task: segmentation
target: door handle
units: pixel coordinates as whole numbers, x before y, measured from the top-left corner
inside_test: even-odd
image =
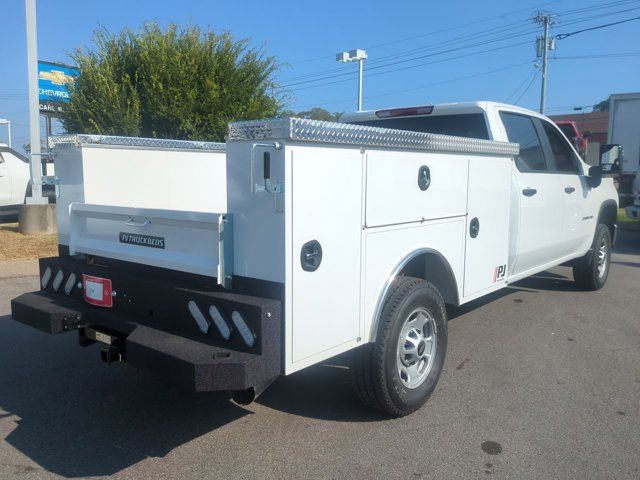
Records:
[[[144,217],[144,220],[141,222],[136,222],[133,218],[132,216],[128,216],[128,220],[125,223],[125,225],[133,227],[143,227],[151,223],[150,219],[148,217]]]
[[[568,186],[564,188],[565,193],[570,194],[574,192],[575,190],[575,188],[570,186]]]
[[[537,192],[537,190],[533,188],[526,188],[522,190],[523,195],[530,197],[536,194]]]

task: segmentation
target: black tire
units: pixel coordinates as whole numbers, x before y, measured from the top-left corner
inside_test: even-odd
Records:
[[[603,224],[597,225],[592,246],[589,252],[582,258],[578,262],[573,268],[574,279],[577,285],[584,290],[593,291],[601,289],[605,284],[609,274],[611,257],[611,235],[608,227]],[[603,247],[604,249],[604,264],[600,261]],[[604,269],[599,268],[604,265]]]
[[[444,302],[440,293],[432,284],[422,279],[400,276],[394,283],[385,301],[377,329],[376,341],[363,346],[356,353],[353,369],[356,392],[363,402],[373,408],[395,416],[407,415],[419,409],[428,399],[435,389],[444,364],[447,346],[447,316]],[[435,354],[429,370],[425,370],[422,382],[411,389],[407,387],[398,370],[398,346],[403,327],[416,309],[421,309],[429,313],[435,326]]]

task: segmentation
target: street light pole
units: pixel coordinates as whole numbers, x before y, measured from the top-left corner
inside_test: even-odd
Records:
[[[357,107],[357,111],[362,111],[362,102],[363,80],[363,64],[367,57],[366,51],[361,49],[356,49],[348,52],[341,52],[336,55],[336,61],[346,63],[356,61],[358,62],[358,76]]]
[[[364,59],[359,59],[361,60],[358,60],[359,65],[358,76],[358,96],[357,111],[362,111],[362,101],[363,79],[363,65]]]
[[[26,19],[28,74],[29,102],[30,146],[31,196],[26,198],[26,204],[39,204],[48,203],[47,199],[42,197],[42,175],[40,133],[40,121],[38,91],[37,39],[36,20],[36,5],[35,0],[26,0]]]

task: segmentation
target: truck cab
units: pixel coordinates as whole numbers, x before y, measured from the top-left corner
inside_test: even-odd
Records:
[[[590,169],[557,125],[543,115],[520,107],[493,102],[462,102],[455,103],[366,111],[345,114],[340,120],[346,123],[516,143],[520,144],[520,153],[516,158],[512,176],[510,223],[510,250],[509,273],[513,281],[525,277],[582,254],[589,249],[598,222],[604,218],[609,226],[612,238],[615,234],[615,221],[617,209],[617,195],[611,178],[599,179],[590,177]]]

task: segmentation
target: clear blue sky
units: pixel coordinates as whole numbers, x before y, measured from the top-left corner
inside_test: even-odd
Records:
[[[162,23],[195,24],[218,31],[228,30],[239,38],[249,37],[256,46],[264,46],[266,52],[289,64],[279,75],[282,84],[288,85],[292,96],[288,107],[296,111],[321,106],[331,111],[354,110],[356,89],[355,64],[338,64],[333,57],[337,51],[366,47],[370,58],[365,62],[364,108],[471,100],[517,101],[520,106],[538,109],[540,82],[539,76],[531,81],[534,72],[536,25],[530,20],[538,8],[558,14],[552,34],[571,32],[640,15],[640,0],[540,0],[479,2],[474,0],[385,2],[367,1],[271,2],[247,0],[236,2],[193,0],[114,0],[99,2],[69,0],[54,2],[40,0],[37,4],[39,59],[69,63],[67,52],[77,47],[90,46],[91,32],[100,25],[113,32],[125,27],[139,27],[143,22],[152,20]],[[557,42],[556,59],[550,62],[547,105],[549,114],[571,111],[574,106],[591,105],[614,93],[640,90],[640,55],[610,56],[640,51],[640,20],[608,28],[582,33]],[[0,117],[14,121],[14,143],[18,146],[28,142],[26,44],[24,0],[5,0],[2,7],[3,19],[0,38]],[[6,129],[0,126],[0,139],[6,140]]]

